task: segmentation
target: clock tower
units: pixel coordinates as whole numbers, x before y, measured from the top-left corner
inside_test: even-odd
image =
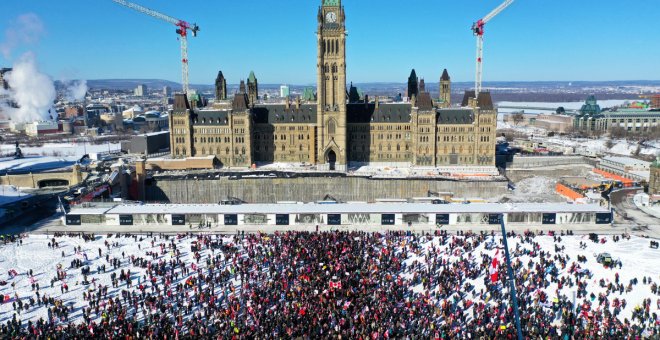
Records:
[[[317,45],[317,111],[319,116],[318,127],[318,163],[328,170],[346,170],[347,164],[346,107],[346,85],[345,42],[346,37],[344,9],[341,4],[341,0],[322,0],[322,5],[319,9],[318,16]]]

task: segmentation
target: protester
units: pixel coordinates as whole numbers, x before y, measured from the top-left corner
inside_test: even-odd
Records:
[[[175,236],[159,235],[117,235],[105,239],[103,252],[96,243],[86,247],[78,246],[69,267],[59,265],[55,273],[39,276],[37,271],[17,274],[30,277],[34,289],[25,296],[5,296],[5,304],[12,300],[13,314],[2,313],[1,338],[135,338],[224,338],[321,338],[372,339],[428,338],[439,339],[477,339],[516,338],[515,321],[509,293],[501,238],[487,233],[458,232],[458,236],[439,231],[434,235],[418,235],[401,232],[374,233],[356,232],[332,232],[312,233],[292,232],[270,234],[206,235],[188,233]],[[560,339],[599,338],[633,339],[660,336],[658,279],[644,276],[626,283],[613,273],[613,280],[593,282],[590,272],[579,259],[565,253],[561,236],[553,235],[554,249],[542,249],[534,233],[510,234],[509,238],[522,330],[526,338]],[[627,294],[641,284],[656,292],[638,306],[627,305]],[[53,252],[65,252],[69,236],[59,235],[49,240]],[[564,287],[570,287],[578,293],[575,306],[571,297],[556,293]],[[23,320],[24,314],[46,309],[45,318]],[[121,247],[128,242],[139,243],[138,253],[132,254]],[[39,281],[51,280],[51,295],[39,290]],[[74,270],[84,271],[81,282],[71,283]],[[72,303],[58,297],[60,293],[78,296]],[[76,235],[90,243],[97,238],[93,235]],[[620,318],[623,310],[632,311],[631,318]],[[606,289],[606,294],[594,294],[595,288]]]

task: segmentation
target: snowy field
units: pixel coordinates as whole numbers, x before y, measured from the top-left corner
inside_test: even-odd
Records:
[[[45,156],[68,157],[75,157],[80,158],[86,153],[102,153],[110,151],[112,152],[120,150],[120,144],[118,143],[90,144],[92,143],[44,143],[43,145],[38,147],[19,145],[24,156]],[[15,151],[15,145],[0,145],[0,154],[4,155],[12,153]]]
[[[634,154],[639,144],[635,141],[630,141],[623,139],[612,139],[612,148],[607,148],[606,144],[609,139],[605,137],[598,139],[576,138],[561,137],[563,136],[543,137],[549,134],[547,130],[541,128],[528,126],[518,126],[498,120],[497,125],[497,130],[504,130],[511,129],[525,134],[529,136],[534,136],[534,140],[543,142],[546,147],[557,146],[574,148],[576,154],[583,154],[591,156],[597,154],[609,154],[626,156],[630,156]],[[645,142],[643,146],[640,146],[640,155],[650,155],[654,156],[660,154],[660,140],[650,140]]]
[[[68,321],[83,323],[82,310],[89,305],[83,298],[83,292],[92,292],[100,285],[109,287],[107,296],[121,298],[124,290],[133,291],[141,284],[146,284],[149,277],[145,268],[129,264],[131,256],[147,259],[151,263],[167,263],[175,258],[173,250],[159,247],[171,241],[155,238],[155,246],[146,238],[96,236],[94,241],[88,242],[76,237],[57,237],[58,247],[53,249],[48,246],[52,239],[44,235],[30,235],[22,238],[22,245],[11,243],[0,246],[0,290],[5,296],[5,303],[0,305],[0,322],[7,323],[16,312],[12,306],[19,299],[26,305],[31,298],[36,298],[36,290],[32,290],[32,283],[38,283],[40,295],[60,299],[63,305],[70,308]],[[575,298],[578,305],[588,303],[593,311],[614,310],[613,306],[600,305],[590,294],[597,296],[606,292],[606,286],[615,281],[616,274],[626,290],[621,293],[617,290],[606,297],[611,304],[615,298],[627,302],[618,315],[619,320],[632,320],[633,310],[642,305],[644,299],[651,298],[650,313],[659,313],[660,295],[651,293],[651,282],[660,283],[660,250],[649,248],[649,239],[634,237],[614,242],[611,236],[602,243],[591,242],[587,236],[564,236],[559,244],[549,236],[537,236],[530,242],[523,242],[521,237],[509,238],[512,260],[520,275],[529,270],[528,263],[539,265],[538,251],[544,251],[547,286],[531,280],[519,283],[538,297],[542,290],[549,302],[559,298],[572,300],[577,287],[564,283],[560,289],[558,283],[563,278],[575,282],[577,273],[586,274],[581,279],[586,286],[587,296]],[[472,241],[462,236],[449,236],[443,243],[441,237],[421,239],[416,248],[412,239],[401,238],[398,243],[388,241],[376,246],[386,251],[406,252],[402,260],[409,268],[396,274],[412,292],[426,295],[436,307],[451,299],[464,308],[469,322],[477,302],[489,305],[497,304],[485,284],[489,280],[489,269],[481,263],[490,263],[488,259],[502,253],[497,248],[502,237],[487,237],[485,242],[474,242],[472,246],[461,247],[462,242]],[[441,285],[426,286],[414,280],[413,268],[420,262],[426,263],[425,256],[432,254],[440,255],[448,264],[438,267],[443,271],[458,268],[453,265],[459,263],[478,268],[479,274],[473,279],[464,278],[463,284],[467,283],[475,287],[461,294],[441,292]],[[213,253],[208,247],[199,251],[202,261],[195,261],[190,248],[195,238],[185,237],[174,241],[186,267],[193,267],[206,273],[209,265],[203,260]],[[231,290],[218,290],[220,295],[238,296],[241,286],[231,261],[221,263],[217,271],[231,270]],[[26,322],[48,317],[47,307],[32,305],[16,317]],[[613,259],[622,261],[622,269],[609,269],[596,262],[595,254],[609,252]],[[226,243],[236,241],[239,257],[246,260],[248,247],[252,249],[256,244],[226,236],[222,239]],[[113,288],[111,276],[123,271],[131,270],[132,287],[120,280],[117,288]],[[80,268],[70,268],[72,260],[79,260],[91,269],[86,285]],[[65,280],[51,282],[59,266],[65,273]],[[105,307],[105,302],[97,315],[92,309],[90,319],[98,322]],[[171,284],[184,283],[189,275],[179,275]],[[106,257],[119,260],[121,265],[115,270]],[[540,300],[540,308],[549,309],[552,303]],[[577,263],[577,255],[586,256],[586,262]],[[97,267],[106,265],[106,273],[97,273]],[[565,266],[556,260],[558,255],[566,259]],[[272,237],[264,237],[264,244],[272,244]],[[550,270],[557,267],[557,276],[553,279]],[[147,256],[148,252],[156,252],[156,257]],[[56,318],[56,324],[68,323]],[[579,244],[583,242],[587,245],[583,250]],[[128,303],[129,315],[134,315]],[[215,249],[214,257],[222,251]],[[13,277],[7,273],[14,272],[18,275]],[[65,283],[69,291],[62,291]],[[138,319],[143,318],[142,313],[137,313]],[[433,277],[441,273],[428,273]],[[636,284],[630,284],[633,279],[638,280]],[[181,268],[171,269],[179,273]],[[500,265],[500,274],[505,273]],[[192,269],[191,275],[198,274]],[[33,276],[27,275],[31,269]],[[492,242],[495,247],[487,246]],[[223,253],[220,258],[228,256]]]
[[[545,143],[549,145],[558,145],[589,150],[598,154],[614,154],[627,156],[631,156],[636,150],[638,146],[637,142],[634,142],[621,139],[616,139],[612,140],[613,146],[608,149],[606,145],[607,141],[607,138],[595,139],[591,139],[575,138],[571,139],[559,137],[549,137],[544,139]],[[645,146],[640,147],[640,154],[645,155],[656,155],[660,153],[660,148],[658,148],[659,141],[648,141]]]

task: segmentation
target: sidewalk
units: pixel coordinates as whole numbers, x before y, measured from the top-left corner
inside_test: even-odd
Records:
[[[640,193],[633,196],[633,201],[636,207],[644,212],[657,218],[660,220],[660,206],[648,206],[648,195],[645,193]]]
[[[153,225],[115,226],[92,224],[86,224],[79,226],[67,226],[62,224],[58,217],[29,232],[39,234],[58,232],[73,233],[83,232],[88,233],[165,233],[170,234],[191,232],[195,233],[234,234],[238,232],[253,233],[261,232],[268,233],[291,231],[317,232],[316,225],[279,226],[273,225],[212,226],[211,228],[201,228],[185,226]],[[414,225],[410,227],[406,225],[394,225],[390,226],[376,225],[328,226],[318,225],[318,232],[341,230],[339,231],[360,231],[369,232],[392,231],[410,231],[414,233],[433,233],[437,230],[444,230],[451,233],[472,231],[477,233],[482,231],[500,233],[502,229],[498,223],[494,225],[476,225],[468,227],[454,226],[438,226],[440,227]],[[506,225],[507,231],[513,231],[520,233],[528,230],[536,232],[541,231],[547,232],[552,231],[558,232],[570,230],[575,234],[587,234],[591,233],[604,234],[620,234],[626,232],[641,235],[646,235],[642,232],[635,232],[631,226],[612,226],[608,224],[604,225],[536,225],[532,226]]]

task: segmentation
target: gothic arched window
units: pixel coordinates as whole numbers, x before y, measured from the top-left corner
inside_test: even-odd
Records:
[[[327,128],[329,136],[330,135],[334,135],[335,133],[336,125],[334,120],[329,120],[328,123],[328,128]]]

